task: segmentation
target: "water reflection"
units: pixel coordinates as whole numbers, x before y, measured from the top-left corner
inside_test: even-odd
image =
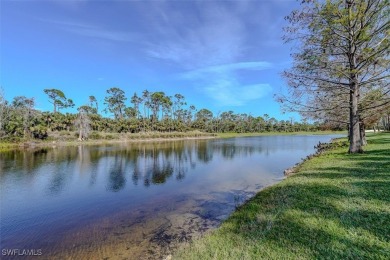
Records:
[[[54,172],[50,179],[48,190],[51,195],[55,195],[61,192],[61,191],[64,187],[68,176],[67,175],[63,170],[62,172],[59,168],[59,170]]]
[[[109,191],[116,192],[124,188],[127,182],[127,176],[131,173],[132,184],[137,185],[141,179],[145,186],[161,184],[165,183],[174,173],[178,181],[184,178],[188,167],[194,168],[196,164],[193,160],[195,147],[203,147],[203,151],[206,151],[206,143],[199,144],[194,144],[184,147],[184,142],[175,142],[173,146],[172,143],[137,144],[129,146],[86,146],[54,148],[17,150],[0,153],[0,170],[1,178],[23,176],[45,170],[52,172],[47,189],[53,194],[61,191],[71,179],[71,170],[80,174],[89,174],[89,186],[96,185],[97,175],[102,168],[106,168],[108,173],[106,186]]]
[[[107,190],[111,191],[116,192],[124,188],[124,187],[126,183],[126,179],[124,173],[126,169],[126,163],[125,158],[119,155],[116,155],[112,161],[112,166],[110,167],[108,179]]]
[[[134,186],[141,182],[145,187],[166,183],[173,175],[175,180],[180,181],[184,179],[189,169],[193,169],[199,164],[209,164],[215,155],[231,161],[237,157],[249,157],[256,153],[268,156],[283,146],[288,150],[296,148],[294,144],[286,145],[285,140],[273,140],[274,145],[251,138],[241,138],[239,142],[235,139],[207,141],[180,142],[169,142],[123,145],[87,146],[17,150],[0,153],[0,173],[3,178],[8,175],[19,176],[22,181],[27,173],[33,175],[38,171],[44,170],[52,172],[47,189],[50,193],[55,194],[61,192],[72,179],[71,174],[75,172],[89,175],[89,186],[95,186],[98,174],[102,170],[107,172],[106,191],[117,192],[123,189],[129,183],[128,178]]]
[[[13,175],[21,175],[44,170],[52,172],[47,189],[51,194],[56,194],[62,191],[72,179],[72,173],[89,174],[89,186],[96,185],[97,176],[103,165],[107,168],[107,182],[105,186],[108,191],[117,192],[123,189],[127,183],[127,176],[131,175],[132,185],[138,185],[140,181],[146,186],[163,184],[173,176],[175,180],[180,181],[184,179],[188,170],[193,169],[200,163],[207,164],[213,160],[213,156],[217,153],[221,154],[224,158],[231,159],[240,154],[254,153],[254,148],[245,146],[238,147],[233,144],[201,141],[188,142],[184,146],[184,141],[171,143],[167,142],[143,144],[133,144],[129,146],[119,145],[64,147],[59,147],[40,149],[28,149],[11,151],[0,153],[0,161],[2,166],[0,172],[2,176]]]
[[[148,251],[151,245],[148,241],[154,241],[158,248],[164,237],[190,239],[192,232],[203,231],[218,224],[232,212],[234,208],[261,188],[274,183],[283,176],[283,171],[314,151],[313,146],[319,142],[329,141],[330,136],[300,136],[288,137],[274,136],[213,140],[200,140],[167,142],[67,147],[54,147],[42,149],[22,149],[0,153],[1,222],[2,226],[1,245],[11,248],[26,248],[27,244],[35,248],[45,248],[52,253],[53,258],[85,258],[85,255],[66,255],[70,248],[75,252],[109,252],[102,250],[95,251],[104,244],[112,250],[112,255],[100,255],[95,258],[111,257],[121,250],[116,247],[122,245],[139,251],[140,255]],[[76,243],[79,249],[73,249]]]

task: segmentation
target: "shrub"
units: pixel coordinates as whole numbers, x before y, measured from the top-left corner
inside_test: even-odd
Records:
[[[115,136],[111,134],[107,134],[106,136],[105,134],[105,139],[107,140],[111,140],[115,139]]]
[[[32,127],[30,130],[33,137],[37,139],[44,140],[48,138],[48,135],[47,128],[43,126],[39,125],[39,126]]]
[[[90,133],[88,137],[89,139],[93,139],[97,140],[99,139],[103,139],[102,135],[98,132],[94,131]]]

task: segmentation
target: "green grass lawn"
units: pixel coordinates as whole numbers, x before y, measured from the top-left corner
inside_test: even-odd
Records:
[[[220,227],[202,238],[182,247],[172,258],[177,259],[390,259],[390,132],[368,136],[368,143],[363,154],[347,154],[347,147],[336,148],[310,160],[300,166],[297,173],[276,185],[265,189],[231,215]]]

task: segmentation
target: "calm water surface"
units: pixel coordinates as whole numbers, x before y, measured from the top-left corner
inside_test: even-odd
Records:
[[[195,140],[168,142],[113,145],[44,148],[12,151],[0,153],[1,225],[1,249],[40,249],[43,255],[39,258],[110,259],[154,259],[168,254],[181,242],[187,241],[220,224],[235,208],[262,188],[281,180],[284,170],[314,152],[314,145],[320,141],[325,142],[336,136],[266,136],[258,137],[206,140]]]

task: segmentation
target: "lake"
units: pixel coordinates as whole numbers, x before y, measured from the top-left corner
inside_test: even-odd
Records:
[[[241,204],[263,188],[280,181],[283,177],[283,171],[315,151],[314,145],[338,136],[311,135],[307,136],[268,136],[202,140],[169,141],[148,143],[128,143],[108,145],[40,148],[16,150],[0,153],[1,223],[1,249],[18,249],[21,255],[29,249],[43,258],[102,259],[156,259],[167,255],[181,243],[186,242],[217,226]]]

